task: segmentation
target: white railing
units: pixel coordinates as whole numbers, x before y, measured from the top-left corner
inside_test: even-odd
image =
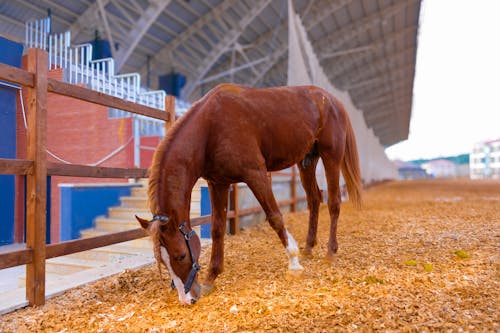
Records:
[[[44,47],[48,52],[48,63],[49,69],[60,68],[64,68],[68,67],[71,48],[70,41],[70,31],[58,34],[52,34],[48,36],[48,48]],[[38,47],[36,46],[30,46],[33,47]]]
[[[69,66],[67,76],[68,77],[67,81],[73,84],[82,83],[89,84],[91,79],[91,68],[87,65],[89,60],[92,59],[92,45],[88,43],[84,44],[77,45],[69,49]]]
[[[37,20],[27,21],[25,24],[25,45],[29,48],[34,48],[32,47],[38,48],[47,49],[47,39],[50,33],[51,29],[51,19],[48,17],[43,19]]]
[[[130,101],[156,108],[165,111],[165,94],[164,90],[152,91],[141,89],[140,75],[136,73],[129,73],[116,75],[114,59],[108,58],[92,60],[93,48],[89,43],[72,46],[70,30],[64,33],[50,34],[50,18],[43,19],[30,21],[25,23],[25,45],[29,48],[41,48],[47,50],[49,54],[48,64],[49,69],[60,68],[64,69],[64,80],[73,84],[84,84],[91,89]],[[130,116],[124,114],[120,116]]]

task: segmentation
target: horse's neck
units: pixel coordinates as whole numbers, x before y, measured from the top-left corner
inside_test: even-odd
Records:
[[[158,180],[161,190],[164,191],[159,197],[163,196],[162,200],[159,202],[161,210],[165,210],[165,214],[169,211],[179,215],[178,217],[182,219],[188,219],[191,194],[192,189],[200,176],[198,164],[198,158],[195,154],[196,150],[191,144],[187,144],[185,140],[177,140],[181,138],[176,138],[167,149],[163,158],[163,163]],[[163,205],[168,205],[168,207],[161,207]]]

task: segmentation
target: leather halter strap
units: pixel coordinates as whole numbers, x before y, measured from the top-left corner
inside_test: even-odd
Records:
[[[185,230],[186,222],[182,222],[179,226],[179,230],[184,237],[187,245],[192,263],[192,267],[188,277],[188,279],[184,287],[184,292],[187,294],[190,290],[198,272],[202,267],[196,262],[190,241],[192,236],[196,233],[194,230],[189,231],[189,232]],[[169,220],[168,216],[158,215],[154,215],[152,221],[159,221],[168,222]],[[174,289],[175,285],[172,279],[171,287]]]
[[[186,244],[189,250],[190,255],[192,263],[192,267],[188,277],[188,279],[185,285],[184,286],[184,290],[186,294],[190,291],[191,288],[198,271],[202,268],[201,267],[195,260],[190,241],[191,238],[195,233],[194,229],[188,232],[184,229],[186,226],[186,222],[182,222],[179,226],[179,230],[183,235],[186,241]]]

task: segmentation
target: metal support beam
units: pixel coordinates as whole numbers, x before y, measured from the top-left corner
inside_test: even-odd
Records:
[[[330,53],[325,53],[318,56],[319,60],[329,59],[334,58],[341,56],[354,54],[356,53],[360,53],[374,50],[375,47],[372,45],[368,45],[366,46],[362,46],[349,49],[345,50],[332,52]]]
[[[220,78],[228,75],[232,75],[237,72],[247,68],[252,67],[260,63],[267,61],[270,57],[263,57],[263,58],[253,61],[237,67],[231,68],[228,70],[218,73],[199,81],[199,84],[202,84],[216,80]]]
[[[213,7],[211,11],[198,19],[195,23],[191,25],[173,40],[162,48],[151,60],[151,66],[154,67],[165,62],[171,64],[172,66],[183,65],[176,58],[174,55],[175,51],[183,46],[189,44],[189,40],[194,39],[198,32],[206,25],[211,27],[211,30],[219,31],[221,29],[222,15],[236,4],[236,0],[225,0],[215,7]],[[146,64],[140,70],[141,75],[146,75]],[[179,54],[179,57],[186,56],[185,54]],[[220,36],[224,36],[223,31]]]
[[[259,0],[254,3],[252,7],[245,16],[241,18],[237,25],[233,29],[226,33],[226,36],[215,45],[207,55],[200,65],[196,69],[195,73],[191,77],[190,83],[187,84],[183,91],[184,96],[189,97],[196,86],[200,85],[200,81],[219,58],[223,54],[226,52],[230,45],[234,44],[247,27],[269,4],[272,0]]]
[[[338,30],[314,44],[314,48],[320,53],[329,53],[341,50],[344,44],[352,43],[359,34],[363,34],[372,27],[379,25],[381,20],[386,20],[397,15],[398,14],[409,6],[420,1],[421,0],[400,0],[393,5],[383,8],[382,11],[371,14],[359,20],[356,20],[349,24],[342,27],[342,29]]]
[[[333,66],[332,76],[341,76],[350,71],[361,61],[366,59],[368,62],[372,63],[377,60],[372,59],[377,53],[387,50],[391,47],[395,49],[399,47],[397,43],[404,39],[408,33],[415,33],[417,29],[417,26],[411,26],[399,31],[385,35],[369,44],[361,45],[360,48],[365,47],[371,47],[373,53],[365,52],[353,52],[354,54],[349,57],[345,57],[341,59],[335,59],[334,61],[328,60],[324,63],[325,67]],[[337,51],[341,53],[344,51]],[[325,57],[321,59],[327,59]]]
[[[89,27],[99,23],[98,16],[99,18],[99,5],[96,1],[90,5],[85,12],[81,14],[77,20],[71,25],[69,29],[71,33],[72,39],[77,40],[79,36],[83,31]],[[104,7],[108,4],[109,0],[100,0],[100,2]]]
[[[172,0],[150,0],[149,6],[144,11],[139,19],[135,25],[130,29],[125,38],[129,43],[119,51],[116,54],[116,69],[118,73],[144,35],[162,12],[169,4]]]
[[[106,34],[108,40],[110,44],[110,48],[112,56],[113,57],[114,57],[116,53],[115,44],[113,39],[111,30],[108,23],[107,16],[105,9],[104,0],[96,0],[101,18],[103,21]]]

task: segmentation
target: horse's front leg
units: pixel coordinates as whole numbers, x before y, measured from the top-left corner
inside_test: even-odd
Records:
[[[292,272],[299,272],[303,270],[298,258],[299,250],[296,240],[285,227],[282,216],[273,194],[272,189],[272,185],[267,175],[267,170],[253,170],[248,172],[245,178],[245,181],[259,202],[263,209],[270,225],[278,235],[282,243],[286,250],[289,261],[289,270]]]
[[[224,237],[226,230],[226,223],[227,209],[229,185],[223,184],[215,184],[211,182],[208,182],[210,193],[212,213],[211,214],[211,226],[212,248],[211,256],[208,271],[204,281],[203,292],[208,293],[211,289],[216,278],[223,271],[224,251]]]

